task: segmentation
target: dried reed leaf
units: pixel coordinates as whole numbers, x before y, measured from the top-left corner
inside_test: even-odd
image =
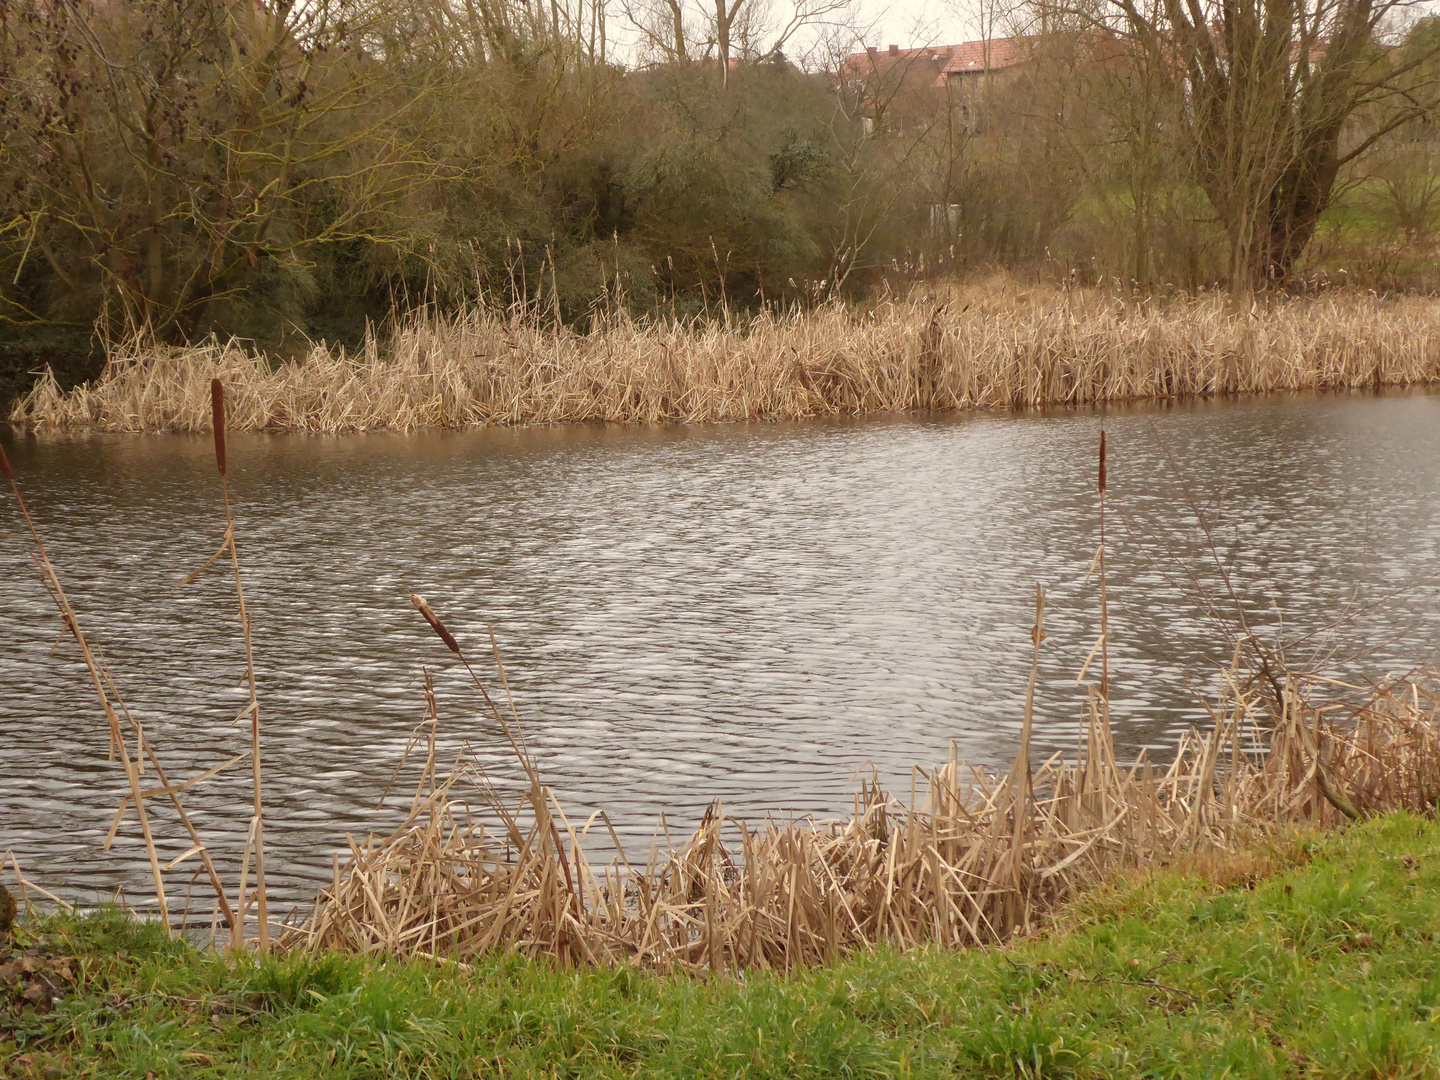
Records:
[[[1048,404],[1087,405],[1114,401],[1410,385],[1440,381],[1440,335],[1430,299],[1338,291],[1321,297],[1277,298],[1253,312],[1231,310],[1224,297],[1212,295],[1136,304],[1101,291],[1045,292],[1002,278],[948,286],[949,304],[919,297],[862,308],[836,304],[806,310],[766,311],[744,324],[634,320],[622,313],[604,313],[585,334],[537,322],[524,312],[479,308],[443,317],[427,310],[399,320],[383,351],[372,341],[361,356],[319,345],[299,361],[275,364],[232,341],[169,349],[145,341],[119,347],[117,362],[95,383],[65,392],[46,374],[14,408],[11,419],[41,427],[202,431],[215,425],[214,378],[230,389],[227,423],[238,429],[273,428],[327,431],[603,420],[638,423],[718,421],[927,409],[1026,409]]]
[[[1293,823],[1333,825],[1347,817],[1315,787],[1321,773],[1361,813],[1430,806],[1440,792],[1440,680],[1428,672],[1407,682],[1386,684],[1340,718],[1330,705],[1312,705],[1298,686],[1283,716],[1269,724],[1257,700],[1236,690],[1214,707],[1214,728],[1183,738],[1176,761],[1160,777],[1143,761],[1123,770],[1116,764],[1101,708],[1093,706],[1084,753],[1074,764],[1053,756],[1025,782],[1029,753],[1018,754],[1007,778],[978,771],[962,790],[958,759],[924,774],[930,791],[904,805],[866,783],[848,820],[749,827],[713,807],[685,841],[655,847],[643,868],[620,855],[598,874],[584,852],[585,829],[572,829],[550,790],[533,783],[517,809],[502,807],[498,837],[474,820],[460,793],[485,781],[469,764],[442,779],[430,772],[404,825],[389,837],[356,846],[291,942],[297,947],[437,956],[463,963],[499,950],[546,958],[557,964],[635,964],[662,971],[781,970],[821,963],[877,944],[962,946],[998,941],[1027,930],[1075,892],[1124,869],[1190,852],[1233,850],[1240,836]]]

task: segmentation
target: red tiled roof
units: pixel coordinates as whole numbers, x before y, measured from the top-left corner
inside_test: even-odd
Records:
[[[1002,70],[1020,65],[1030,60],[1040,39],[1036,36],[969,41],[956,45],[906,49],[873,49],[850,55],[844,65],[845,70],[856,75],[887,72],[903,66],[905,75],[913,72],[919,77],[930,73],[938,84],[942,84],[950,77],[973,73]]]
[[[1035,59],[1044,40],[1040,35],[975,40],[955,45],[908,49],[868,49],[864,53],[850,54],[842,69],[853,77],[899,71],[902,77],[933,80],[935,86],[944,86],[947,81],[967,75],[1012,69]],[[1098,33],[1076,36],[1088,38],[1090,55],[1095,58],[1117,55],[1121,40]],[[1311,43],[1308,54],[1312,62],[1322,60],[1328,49],[1328,39],[1320,38]],[[1292,60],[1298,60],[1304,46],[1292,45]],[[1219,33],[1212,31],[1218,43]]]
[[[942,72],[946,76],[975,72],[1002,70],[1020,65],[1032,59],[1040,39],[1038,36],[1019,37],[972,41],[948,47],[949,55]]]

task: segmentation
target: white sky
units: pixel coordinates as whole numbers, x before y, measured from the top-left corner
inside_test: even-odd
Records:
[[[883,48],[893,43],[903,48],[916,48],[930,45],[955,44],[976,37],[968,18],[963,17],[963,13],[971,5],[933,0],[859,0],[858,9],[862,25],[875,24],[875,29],[866,36],[866,44]]]
[[[1003,5],[994,0],[853,0],[854,5],[848,16],[863,31],[863,42],[843,42],[845,48],[858,48],[861,44],[883,49],[892,44],[909,48],[955,44],[980,37],[978,21],[970,15],[984,6],[992,8]],[[618,56],[628,53],[639,40],[632,27],[627,26],[624,14],[625,0],[611,1],[611,44]],[[804,64],[809,50],[826,31],[817,27],[800,32],[784,50],[793,58]],[[776,28],[785,24],[800,3],[813,7],[804,0],[762,0],[762,5],[770,8],[770,24]],[[703,8],[713,10],[713,0],[689,0],[686,7],[697,22],[704,22]],[[641,0],[636,6],[643,10],[650,5]],[[1003,36],[1007,31],[997,28],[994,36]]]
[[[1004,9],[1010,5],[1000,0],[854,0],[856,23],[864,29],[863,44],[883,49],[892,44],[907,48],[955,44],[982,37],[981,20],[975,16],[982,10]],[[769,0],[772,16],[781,25],[803,0]],[[792,57],[802,61],[815,38],[802,31],[786,50]],[[616,18],[613,39],[618,51],[624,52],[627,35],[622,19]],[[1432,14],[1440,10],[1440,0],[1419,0],[1413,14]],[[992,36],[1001,37],[1015,32],[1014,26],[1002,23],[989,29]],[[692,4],[713,9],[713,0],[691,0]]]
[[[974,14],[982,5],[995,6],[990,0],[856,0],[862,24],[875,24],[875,29],[866,36],[865,44],[882,48],[890,44],[911,48],[958,43],[979,38],[980,34]],[[1412,4],[1401,3],[1396,13],[1412,18],[1440,14],[1440,3],[1435,0],[1421,0]],[[997,26],[993,36],[1005,36],[1011,31]],[[776,8],[783,8],[786,0],[777,0]]]

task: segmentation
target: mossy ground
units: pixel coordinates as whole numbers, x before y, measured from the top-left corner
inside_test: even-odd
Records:
[[[37,920],[21,928],[18,945],[34,955],[69,956],[74,989],[46,1014],[16,1010],[0,1036],[0,1057],[12,1075],[82,1077],[877,1077],[1440,1077],[1440,826],[1428,819],[1396,814],[1333,836],[1297,837],[1237,860],[1204,859],[1128,878],[1073,905],[1044,937],[1001,949],[875,953],[796,975],[701,981],[621,971],[558,972],[520,959],[496,959],[470,971],[447,965],[299,955],[263,959],[206,955],[115,913]]]

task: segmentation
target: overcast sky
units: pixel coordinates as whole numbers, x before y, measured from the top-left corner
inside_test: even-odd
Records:
[[[854,0],[850,15],[863,31],[863,44],[883,49],[892,43],[904,49],[955,44],[981,37],[974,19],[968,15],[983,5],[996,6],[996,0]],[[623,17],[624,2],[612,3],[611,43],[618,55],[626,55],[640,39]],[[786,48],[786,53],[802,63],[814,59],[807,54],[826,33],[817,26],[810,31],[801,31]],[[763,6],[769,8],[772,27],[784,26],[800,0],[760,0]],[[690,0],[686,5],[697,25],[704,22],[703,10],[713,11],[714,0]],[[642,2],[636,5],[643,10],[647,5]]]
[[[892,44],[905,48],[957,44],[982,37],[975,13],[983,8],[1003,8],[1010,5],[996,0],[854,0],[856,21],[864,30],[864,45],[882,48]],[[817,40],[816,35],[801,32],[785,51],[803,64],[814,57],[809,55]],[[770,9],[774,22],[782,26],[800,0],[762,0]],[[612,38],[619,53],[624,53],[630,36],[621,19],[617,18]],[[1440,0],[1420,0],[1410,12],[1416,15],[1440,12]],[[1014,31],[1014,23],[1006,20],[991,30],[993,36],[1002,37]],[[713,0],[691,0],[691,5],[713,11]]]
[[[983,0],[856,0],[862,23],[876,23],[875,30],[866,36],[866,44],[883,48],[891,43],[906,48],[958,43],[981,37],[973,21],[967,14],[976,10]],[[1440,14],[1440,0],[1421,0],[1417,3],[1400,5],[1396,13],[1417,17]],[[777,0],[777,7],[783,7],[787,0]],[[1002,29],[994,36],[1005,36]]]
[[[906,48],[940,44],[953,44],[973,38],[972,29],[961,13],[968,6],[925,0],[859,0],[858,7],[862,24],[875,24],[875,30],[867,35],[866,44],[883,48],[891,44]]]

